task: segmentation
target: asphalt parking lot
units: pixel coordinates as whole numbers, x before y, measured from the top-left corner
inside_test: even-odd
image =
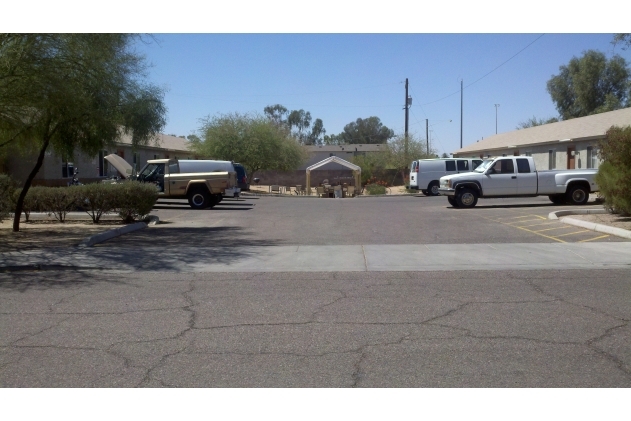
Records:
[[[481,200],[478,206],[472,209],[453,209],[444,197],[428,197],[420,195],[339,199],[329,199],[304,197],[268,197],[248,196],[237,199],[226,199],[214,208],[198,211],[190,209],[185,201],[171,200],[160,201],[152,213],[160,217],[161,225],[132,235],[116,238],[100,245],[106,247],[116,244],[121,247],[138,245],[156,241],[185,245],[189,241],[197,245],[216,245],[219,241],[242,242],[254,245],[309,245],[444,244],[617,242],[629,240],[572,226],[546,218],[550,212],[576,207],[553,205],[546,197]],[[592,202],[580,209],[603,206]]]

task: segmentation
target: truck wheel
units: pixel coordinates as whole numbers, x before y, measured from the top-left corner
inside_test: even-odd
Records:
[[[554,195],[548,195],[549,199],[552,203],[560,205],[565,204],[566,201],[564,195],[560,194],[556,194]]]
[[[447,199],[450,205],[455,208],[458,207],[458,204],[454,197],[448,196]]]
[[[468,188],[465,188],[457,192],[455,199],[458,207],[466,208],[470,208],[474,207],[477,203],[478,199],[478,195],[476,191]]]
[[[428,186],[428,192],[430,195],[437,196],[439,195],[439,190],[438,192],[439,186],[439,185],[438,181],[432,181]]]
[[[584,186],[578,185],[570,187],[566,195],[567,202],[573,205],[582,205],[586,204],[589,198],[589,191]]]
[[[195,188],[190,191],[188,195],[188,201],[191,208],[196,209],[204,209],[209,207],[211,201],[210,195],[206,189],[200,188]]]

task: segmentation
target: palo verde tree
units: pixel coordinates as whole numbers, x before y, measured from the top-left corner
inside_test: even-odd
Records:
[[[143,57],[133,51],[133,42],[139,37],[126,34],[0,34],[0,148],[13,148],[37,152],[37,159],[25,181],[15,209],[13,231],[19,231],[19,223],[25,197],[44,160],[45,153],[50,148],[63,157],[72,157],[76,151],[92,155],[112,144],[124,133],[132,136],[133,146],[147,143],[165,124],[166,109],[163,102],[163,90],[144,82],[146,65]]]
[[[615,54],[609,61],[603,53],[593,50],[587,50],[581,58],[573,57],[568,64],[560,67],[560,73],[550,79],[547,83],[547,89],[560,115],[563,120],[610,111],[630,106],[630,73],[624,58]]]
[[[307,153],[303,147],[291,134],[286,126],[276,124],[269,118],[259,115],[233,113],[214,116],[202,120],[198,138],[189,137],[191,150],[200,156],[216,159],[231,160],[243,164],[252,179],[257,171],[266,169],[286,171],[295,169],[307,159]]]

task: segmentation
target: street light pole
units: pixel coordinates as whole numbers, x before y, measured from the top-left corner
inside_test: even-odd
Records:
[[[501,104],[493,104],[495,105],[496,113],[496,134],[498,133],[497,126],[497,110],[500,105]]]

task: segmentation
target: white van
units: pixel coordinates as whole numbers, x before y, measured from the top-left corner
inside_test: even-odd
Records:
[[[420,190],[424,195],[438,195],[439,181],[441,177],[457,173],[463,173],[473,171],[476,167],[482,163],[482,159],[472,158],[438,158],[434,159],[422,159],[413,161],[411,165],[410,180],[410,189]]]

